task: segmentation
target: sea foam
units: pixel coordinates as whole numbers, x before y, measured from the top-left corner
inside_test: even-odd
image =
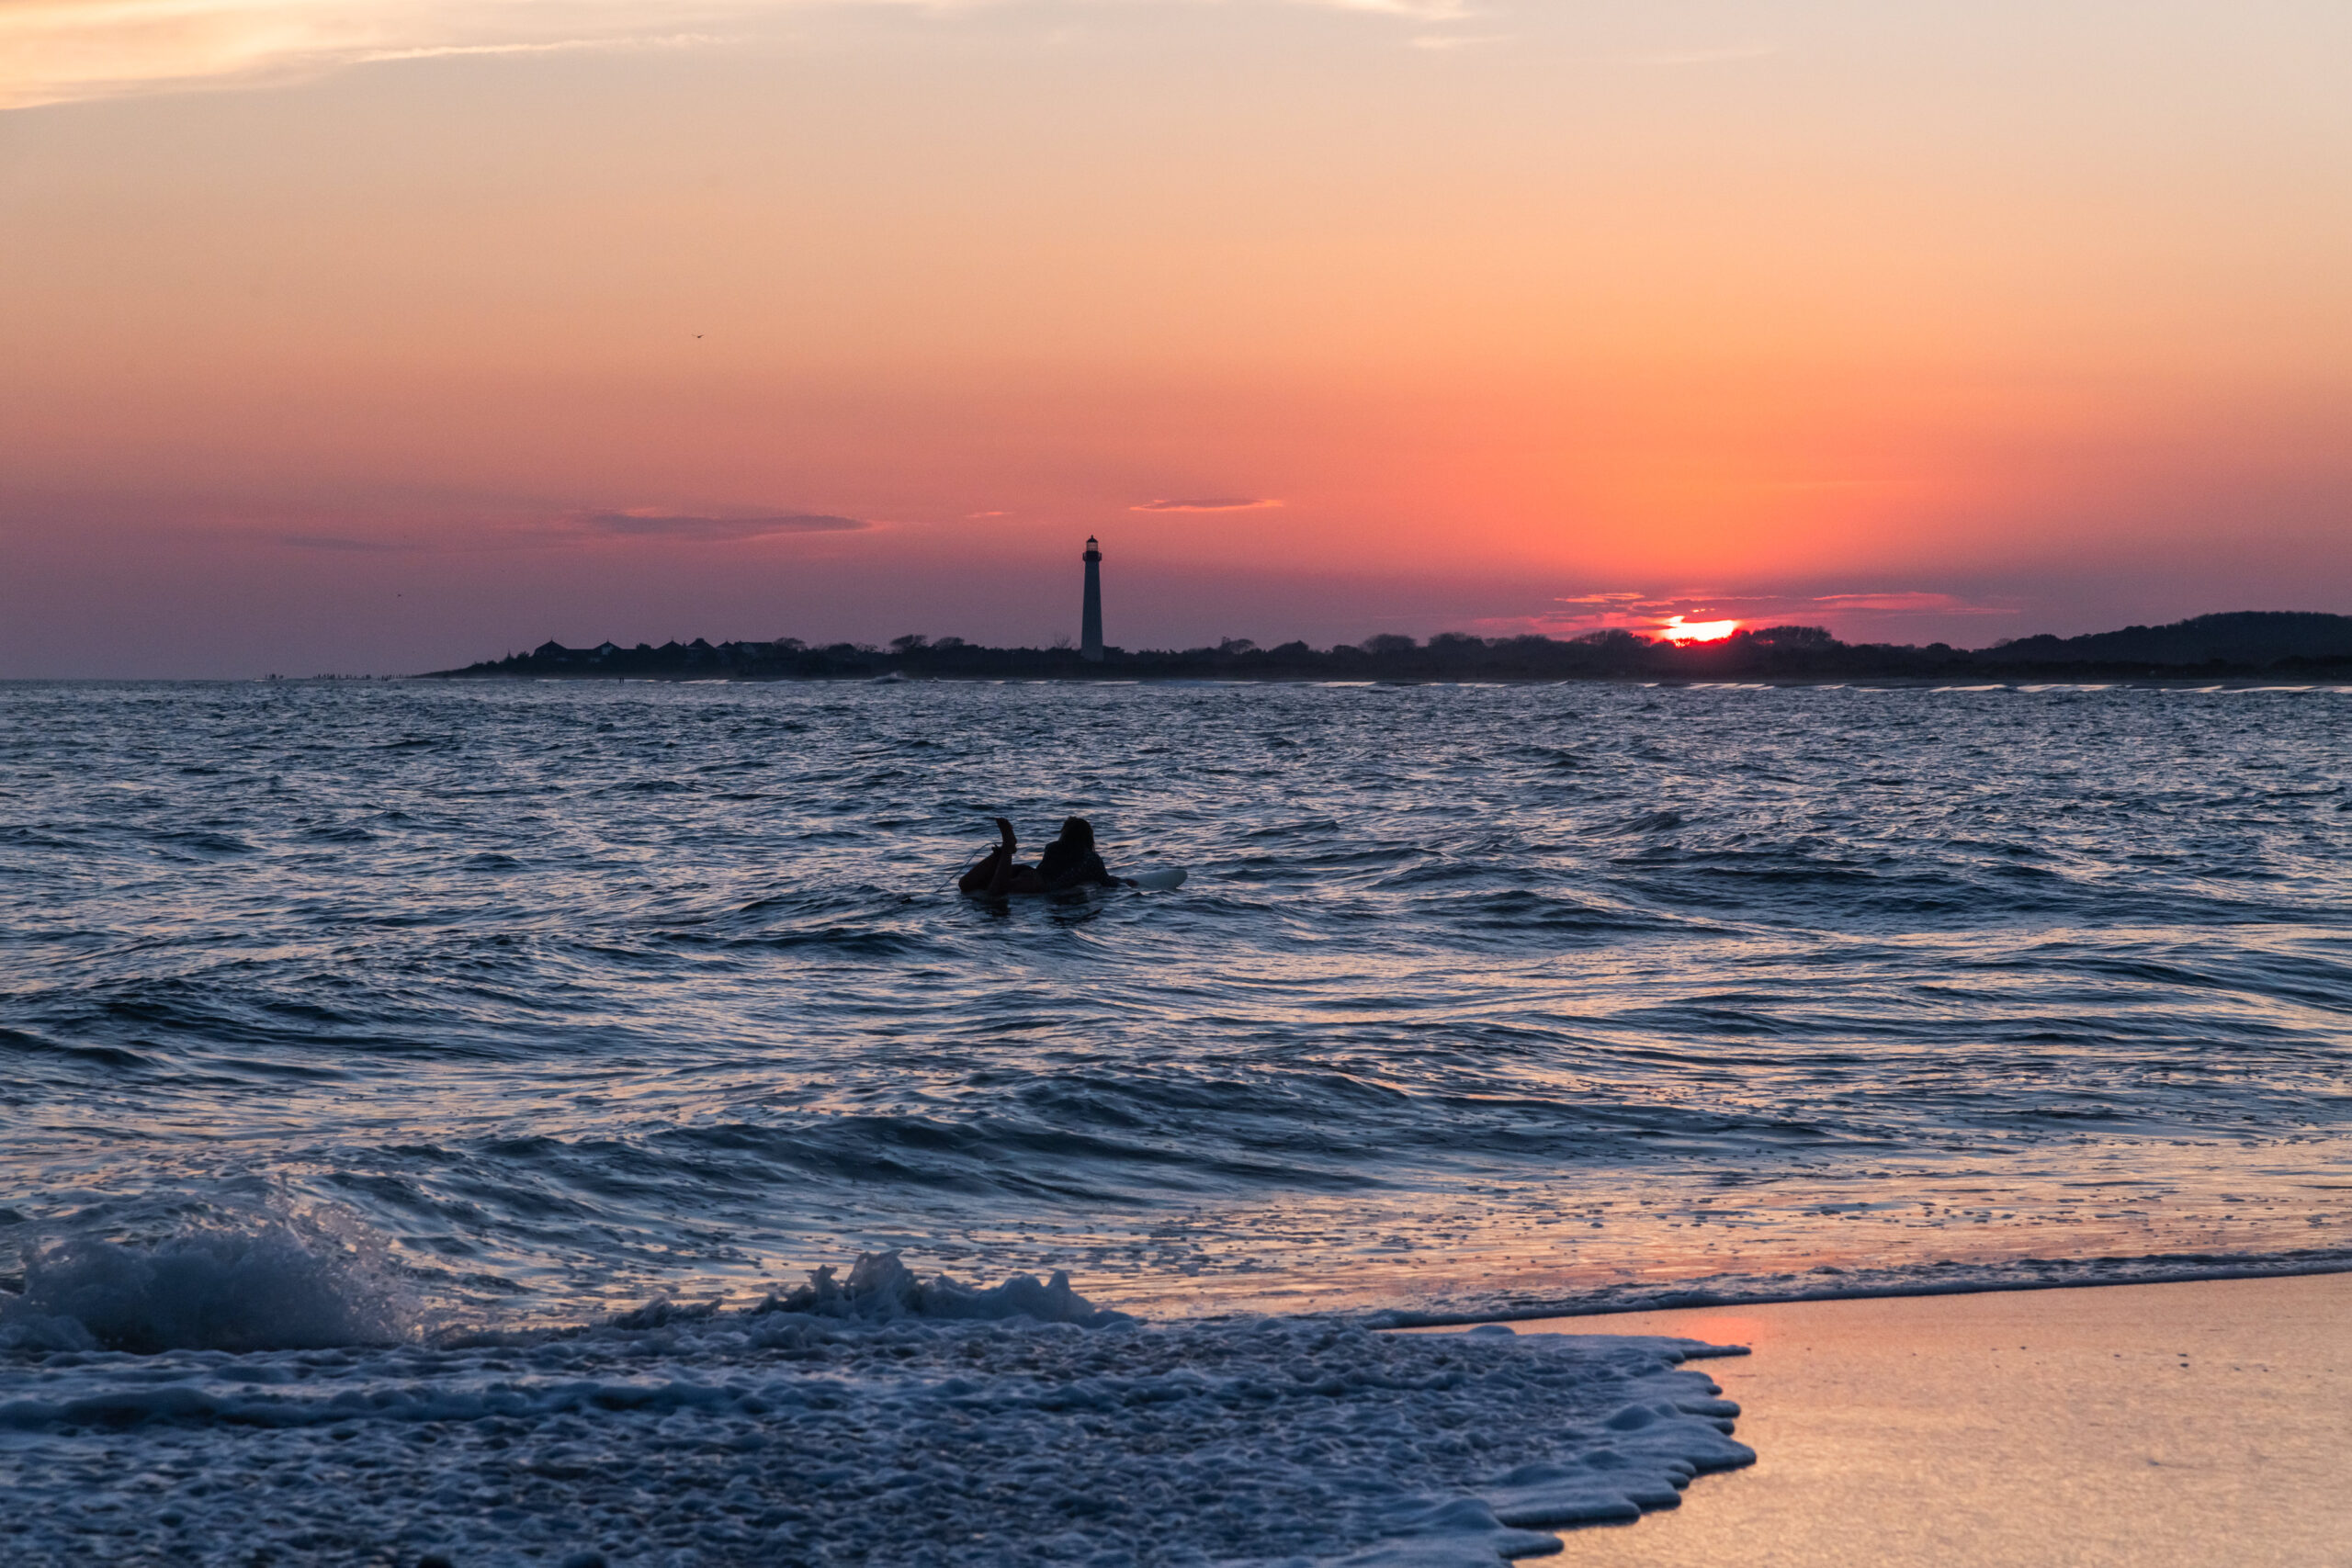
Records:
[[[23,1292],[0,1300],[0,1349],[243,1352],[398,1342],[414,1332],[415,1313],[379,1242],[363,1227],[322,1206],[250,1215],[224,1215],[181,1228],[145,1245],[84,1234],[53,1237],[27,1250]]]
[[[662,1303],[586,1329],[329,1349],[119,1353],[17,1348],[0,1367],[0,1544],[10,1562],[40,1563],[149,1557],[208,1561],[262,1547],[312,1559],[414,1561],[435,1551],[465,1565],[604,1560],[607,1564],[939,1562],[985,1568],[1039,1562],[1350,1564],[1353,1568],[1468,1568],[1555,1548],[1546,1529],[1669,1506],[1694,1475],[1753,1460],[1728,1434],[1736,1409],[1683,1359],[1724,1351],[1657,1337],[1382,1334],[1356,1325],[1279,1318],[1149,1325],[1096,1308],[1061,1280],[1017,1279],[986,1291],[914,1273],[886,1254],[743,1310]]]

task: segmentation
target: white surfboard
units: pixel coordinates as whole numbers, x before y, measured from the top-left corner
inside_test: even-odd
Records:
[[[1129,879],[1138,888],[1148,890],[1172,890],[1182,886],[1187,878],[1186,869],[1180,866],[1160,866],[1145,870]]]

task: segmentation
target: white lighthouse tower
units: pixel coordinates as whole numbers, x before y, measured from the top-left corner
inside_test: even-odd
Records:
[[[1101,596],[1100,566],[1102,556],[1097,539],[1090,536],[1083,557],[1084,582],[1080,657],[1086,660],[1099,662],[1104,659]]]

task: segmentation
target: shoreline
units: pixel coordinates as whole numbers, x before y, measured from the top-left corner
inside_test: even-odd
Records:
[[[2235,673],[2225,675],[2151,672],[2020,671],[1922,674],[1729,674],[1713,677],[1674,674],[1333,676],[1301,673],[1083,674],[841,673],[827,674],[526,672],[469,673],[461,671],[180,676],[0,676],[0,686],[329,686],[453,685],[858,686],[885,685],[1156,687],[1261,686],[1378,689],[1460,688],[1484,689],[1611,686],[1663,690],[1841,690],[2039,694],[2049,692],[2154,691],[2190,694],[2352,694],[2352,668],[2320,674]]]
[[[741,673],[618,674],[540,671],[482,673],[440,671],[384,675],[222,677],[227,683],[310,684],[374,682],[645,684],[673,685],[860,685],[938,684],[964,685],[1183,686],[1272,685],[1354,688],[1621,686],[1664,689],[1867,689],[1972,692],[2065,690],[2143,690],[2304,693],[2352,689],[2352,670],[2337,670],[2299,681],[2275,674],[2240,672],[2227,675],[2063,671],[1923,674],[1693,675],[1613,673],[1555,675],[1442,675],[1355,677],[1292,673],[1096,674],[863,673],[765,675]]]
[[[1707,1364],[1740,1411],[1736,1435],[1758,1453],[1755,1466],[1699,1481],[1683,1507],[1648,1513],[1635,1529],[1590,1528],[1566,1532],[1557,1561],[1585,1568],[1669,1568],[1694,1562],[1736,1560],[1754,1568],[1997,1568],[2061,1562],[2072,1568],[2290,1568],[2343,1560],[2352,1513],[2340,1490],[2343,1405],[2352,1395],[2352,1278],[2337,1273],[1771,1304],[1544,1319],[1541,1332],[1663,1334],[1745,1343],[1750,1354]]]
[[[1592,1323],[1663,1314],[1887,1301],[1906,1301],[2352,1276],[2352,1250],[2322,1261],[2224,1264],[2207,1269],[2174,1269],[2110,1279],[1978,1280],[1943,1283],[1888,1283],[1782,1291],[1670,1289],[1619,1302],[1571,1298],[1493,1311],[1425,1312],[1393,1307],[1241,1307],[1193,1314],[1123,1300],[1108,1281],[1081,1280],[1094,1304],[1153,1327],[1217,1326],[1257,1320],[1333,1325],[1381,1333],[1428,1332],[1571,1319]],[[494,1326],[446,1325],[424,1333],[421,1343],[444,1347],[514,1337],[526,1340],[588,1333],[662,1307],[704,1309],[722,1316],[754,1310],[763,1297],[774,1299],[785,1287],[772,1286],[763,1292],[705,1292],[690,1290],[655,1296],[602,1314],[566,1314]],[[963,1281],[941,1270],[912,1267],[917,1276],[984,1290],[1011,1282],[983,1273]],[[1579,1332],[1632,1332],[1598,1328]]]
[[[2254,1263],[2153,1270],[2145,1274],[2112,1279],[1985,1279],[1947,1282],[1881,1283],[1785,1290],[1723,1291],[1665,1289],[1654,1295],[1614,1303],[1571,1300],[1488,1311],[1417,1312],[1407,1309],[1375,1309],[1362,1317],[1368,1326],[1386,1330],[1415,1330],[1476,1326],[1487,1323],[1514,1324],[1569,1317],[1583,1319],[1662,1313],[1846,1302],[1920,1299],[2321,1277],[2352,1273],[2352,1255],[2272,1266]]]

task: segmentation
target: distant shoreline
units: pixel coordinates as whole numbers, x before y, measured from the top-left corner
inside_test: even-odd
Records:
[[[1143,676],[1097,673],[1069,675],[786,675],[707,673],[616,675],[595,672],[495,672],[444,671],[415,675],[272,677],[285,684],[467,681],[639,684],[846,684],[1186,686],[1254,685],[1378,688],[1615,685],[1664,690],[1726,690],[1731,689],[2020,690],[2028,687],[2200,691],[2301,691],[2352,683],[2352,663],[2316,672],[2267,671],[2212,676],[2167,673],[2021,672],[1960,680],[1919,675],[1776,676],[1750,680],[1605,675],[1555,677],[1412,678],[1355,680],[1278,675]]]
[[[1533,636],[1493,639],[1443,633],[1426,643],[1394,634],[1319,650],[1299,641],[1264,649],[1242,638],[1185,650],[1131,651],[1113,647],[1091,661],[1072,649],[986,648],[950,638],[900,637],[888,648],[844,643],[813,648],[796,639],[571,648],[549,640],[528,652],[427,674],[428,679],[849,680],[1348,682],[1370,684],[1536,683],[1584,681],[1674,683],[1902,683],[2324,682],[2352,679],[2352,616],[2312,613],[2242,612],[2071,638],[2038,636],[1971,651],[1944,645],[1845,644],[1817,626],[1775,626],[1742,631],[1713,642],[1653,641],[1619,630],[1563,640]]]

